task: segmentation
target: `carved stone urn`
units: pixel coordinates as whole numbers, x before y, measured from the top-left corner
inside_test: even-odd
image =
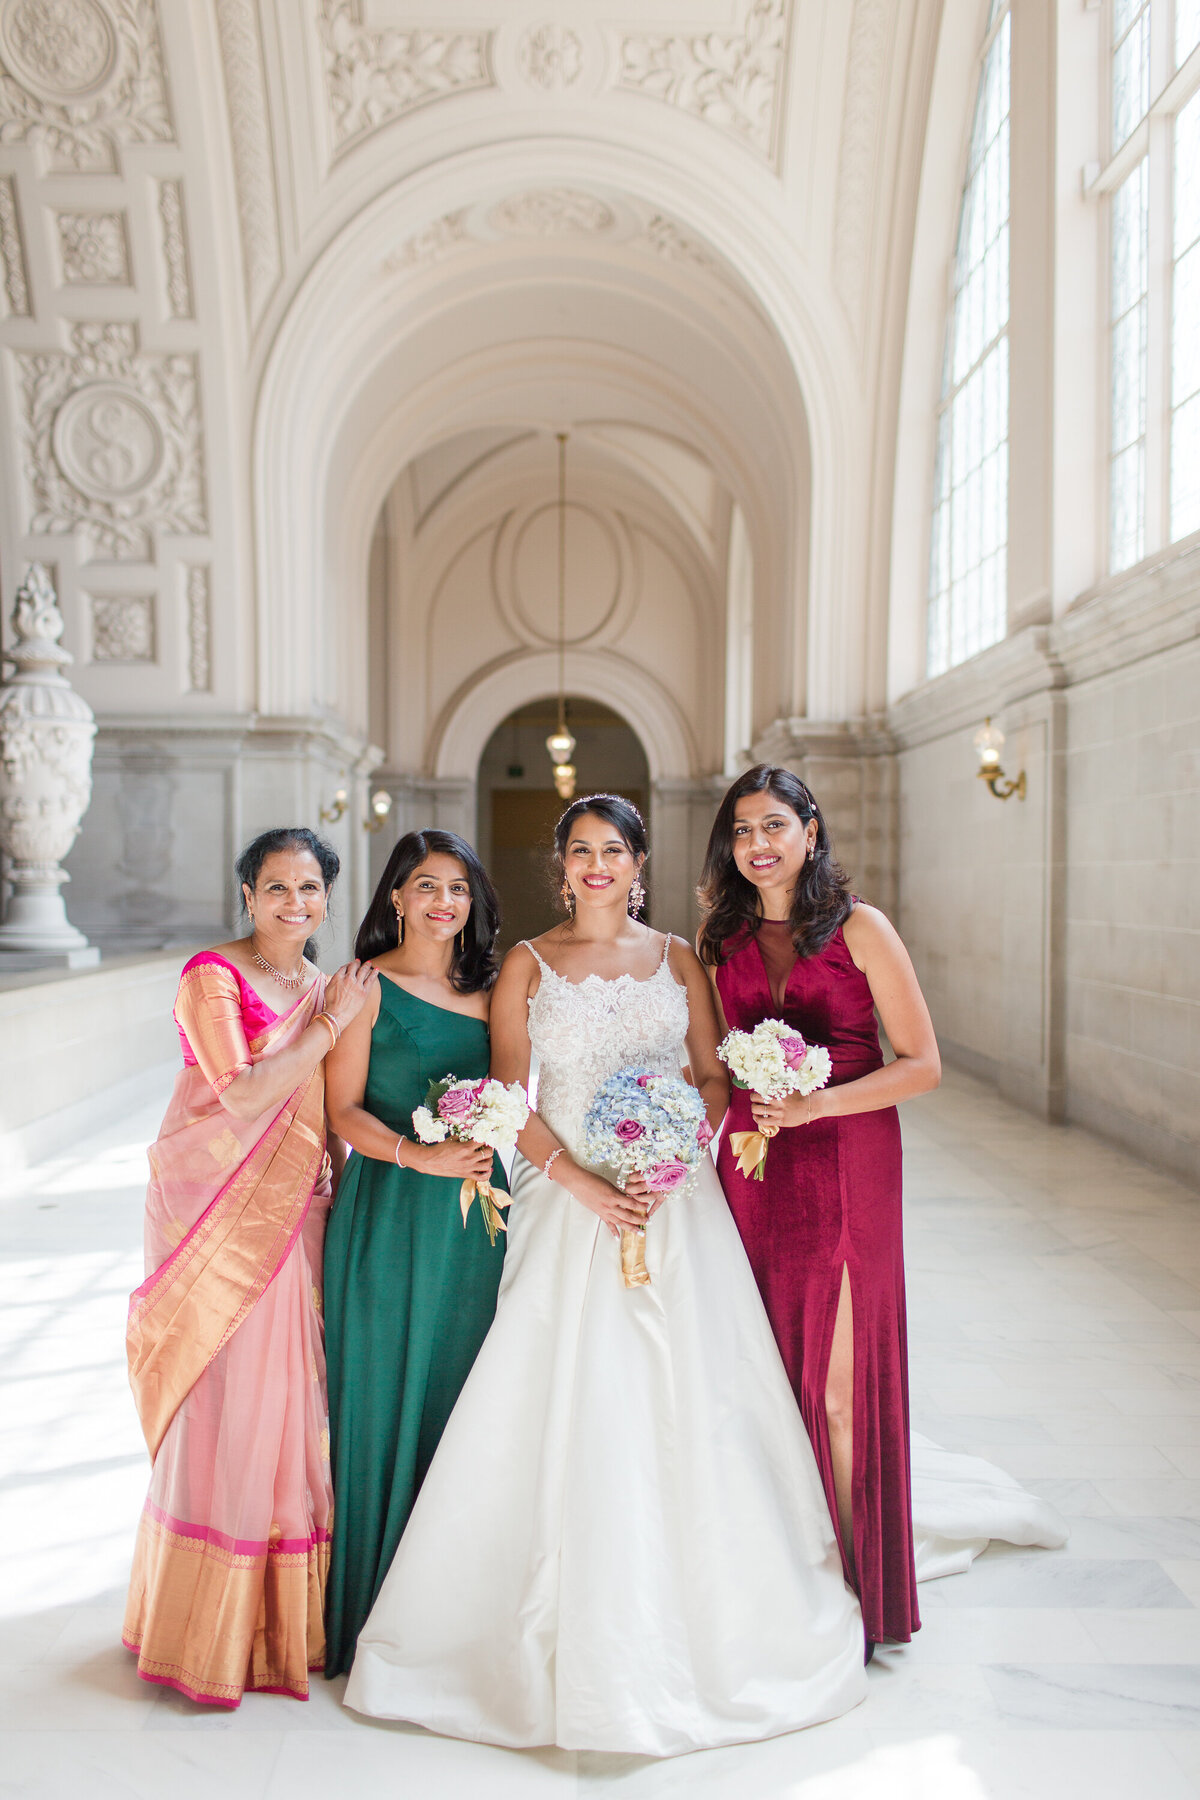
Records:
[[[64,623],[47,569],[34,562],[17,593],[12,620],[16,641],[2,656],[15,665],[15,674],[0,683],[0,846],[9,860],[6,874],[12,890],[0,929],[0,969],[94,966],[100,954],[68,920],[60,887],[69,877],[60,864],[72,845],[91,797],[91,763],[96,727],[91,709],[71,688],[61,669],[73,659],[58,643]]]

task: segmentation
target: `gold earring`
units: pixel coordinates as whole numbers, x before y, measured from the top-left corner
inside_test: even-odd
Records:
[[[401,909],[397,907],[395,910],[397,923],[397,931],[398,935],[397,942],[398,947],[404,943],[405,930],[404,917]]]
[[[646,896],[644,886],[639,875],[635,875],[630,887],[627,906],[630,915],[635,918],[639,917],[643,908]]]
[[[575,897],[568,880],[564,877],[560,890],[560,898],[565,909],[569,912],[573,912],[575,905]]]
[[[458,939],[458,951],[460,956],[465,955],[465,926],[460,931]]]

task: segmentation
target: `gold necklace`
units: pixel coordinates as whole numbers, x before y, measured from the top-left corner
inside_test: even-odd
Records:
[[[302,956],[300,973],[294,976],[285,975],[268,962],[254,947],[254,934],[252,933],[250,943],[252,959],[255,965],[271,975],[285,989],[294,990],[305,986],[306,976]]]

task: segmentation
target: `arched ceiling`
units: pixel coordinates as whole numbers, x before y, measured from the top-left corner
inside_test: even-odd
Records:
[[[0,242],[12,365],[4,574],[47,535],[78,543],[81,566],[136,513],[138,528],[117,559],[139,569],[138,592],[186,588],[201,648],[186,652],[195,702],[295,715],[317,706],[359,729],[352,681],[323,688],[324,645],[335,613],[343,664],[363,654],[348,597],[362,587],[373,520],[400,471],[462,433],[518,433],[583,422],[629,477],[634,469],[702,547],[706,480],[742,508],[755,561],[759,709],[845,719],[876,705],[861,645],[884,625],[887,520],[909,239],[940,0],[648,0],[634,10],[607,0],[438,0],[215,0],[203,8],[149,0],[28,0],[0,34]],[[171,451],[162,480],[112,504],[32,468],[38,400],[26,377],[47,356],[67,394],[87,383],[97,342]],[[156,705],[170,705],[174,664],[158,661]],[[84,580],[71,553],[51,547],[66,584]],[[96,674],[96,699],[114,701],[126,678]]]

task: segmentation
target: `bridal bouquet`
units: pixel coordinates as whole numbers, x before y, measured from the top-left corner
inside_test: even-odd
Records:
[[[763,1019],[751,1032],[731,1030],[718,1047],[718,1056],[728,1067],[735,1086],[753,1091],[766,1100],[780,1099],[794,1092],[806,1095],[826,1085],[833,1069],[827,1048],[807,1044],[802,1036],[780,1019]],[[740,1172],[762,1182],[771,1132],[750,1131],[730,1134],[730,1144],[737,1158]]]
[[[496,1151],[512,1150],[529,1114],[528,1097],[520,1083],[504,1084],[493,1079],[462,1080],[450,1075],[430,1083],[425,1104],[413,1110],[413,1124],[418,1139],[430,1145],[451,1137],[484,1145]],[[509,1204],[509,1196],[486,1181],[464,1178],[459,1195],[464,1228],[472,1202],[478,1198],[481,1215],[492,1245],[498,1232],[508,1230],[500,1210]]]
[[[596,1091],[585,1115],[583,1151],[587,1161],[613,1171],[621,1188],[632,1173],[643,1174],[652,1193],[665,1194],[688,1186],[713,1137],[700,1093],[679,1075],[661,1075],[636,1067],[626,1067],[611,1076]],[[650,1284],[644,1256],[644,1231],[622,1230],[621,1237],[622,1273],[626,1287]]]

